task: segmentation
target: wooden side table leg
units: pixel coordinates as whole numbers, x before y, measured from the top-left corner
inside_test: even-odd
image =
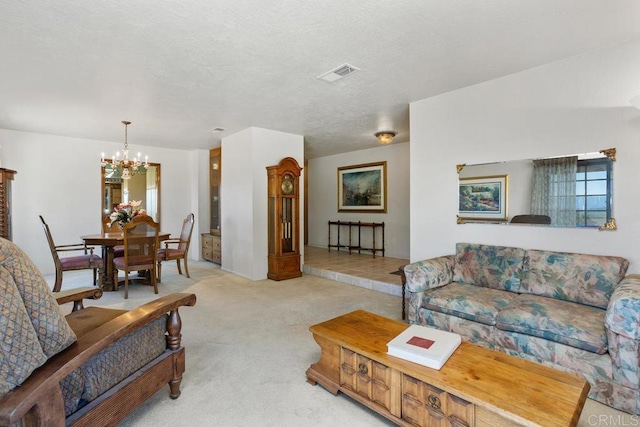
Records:
[[[399,266],[400,277],[401,275],[402,291],[402,320],[405,320],[406,316],[406,312],[405,308],[406,302],[405,303],[406,282],[406,276],[404,270],[404,265],[400,267]]]

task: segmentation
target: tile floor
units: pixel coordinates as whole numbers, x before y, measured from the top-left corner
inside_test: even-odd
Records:
[[[346,250],[337,251],[334,247],[330,251],[326,248],[307,246],[304,249],[304,264],[303,269],[304,273],[314,275],[397,296],[401,296],[401,279],[399,275],[390,273],[397,272],[399,267],[408,263],[407,259],[384,257],[377,255],[374,259],[371,253],[363,252],[359,255],[355,250],[351,254]]]

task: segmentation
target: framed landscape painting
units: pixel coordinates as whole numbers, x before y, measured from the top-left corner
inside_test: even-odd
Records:
[[[386,161],[382,162],[364,164],[340,167],[338,169],[338,212],[354,212],[385,213],[387,204],[386,185]]]
[[[507,221],[507,213],[508,175],[497,175],[493,176],[459,178],[459,210],[458,215],[461,220],[469,220]]]

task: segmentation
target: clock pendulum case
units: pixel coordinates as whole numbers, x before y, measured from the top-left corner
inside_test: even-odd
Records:
[[[267,167],[268,187],[268,278],[274,280],[282,280],[302,276],[300,261],[299,188],[299,177],[302,169],[294,158],[286,157],[277,165]]]

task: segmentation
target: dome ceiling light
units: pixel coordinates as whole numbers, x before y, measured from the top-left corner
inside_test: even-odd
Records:
[[[384,145],[391,143],[393,139],[397,134],[396,132],[392,131],[379,131],[374,134],[375,136],[381,144],[386,144]]]

